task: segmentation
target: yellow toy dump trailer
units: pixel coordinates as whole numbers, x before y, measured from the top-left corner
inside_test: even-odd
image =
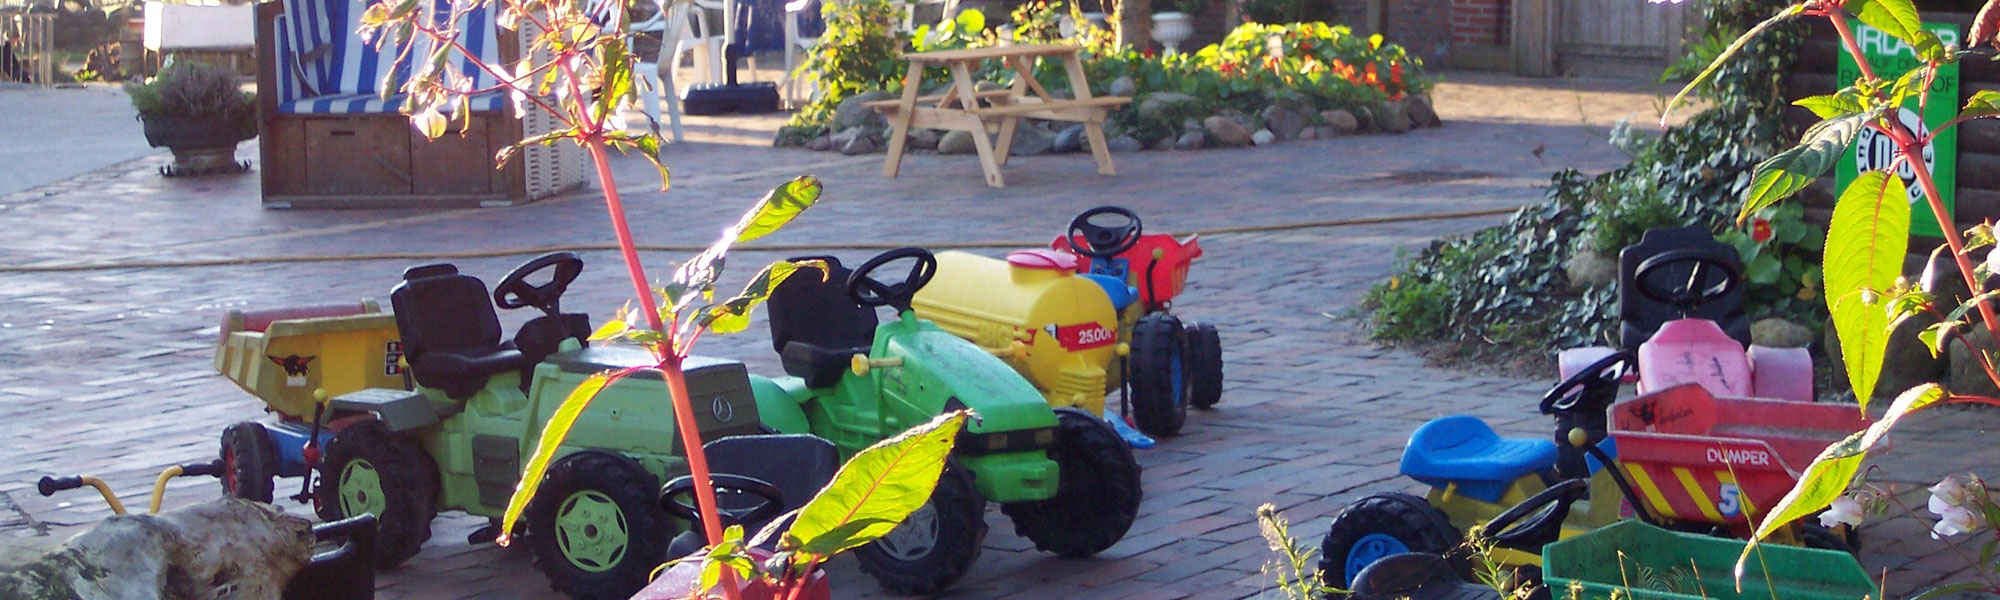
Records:
[[[354,303],[246,312],[232,309],[224,317],[214,367],[233,382],[264,401],[287,420],[313,418],[315,390],[334,396],[369,388],[406,388],[399,361],[402,354],[394,315],[382,312],[373,300]]]
[[[937,253],[938,268],[933,281],[918,292],[912,305],[920,316],[1002,358],[1037,387],[1053,407],[1078,407],[1104,417],[1106,394],[1121,387],[1120,356],[1131,349],[1118,342],[1118,315],[1106,291],[1097,280],[1078,274],[1075,255],[1049,250],[1015,251],[1002,260],[954,251]],[[1136,447],[1149,447],[1152,442],[1118,418],[1108,419]]]

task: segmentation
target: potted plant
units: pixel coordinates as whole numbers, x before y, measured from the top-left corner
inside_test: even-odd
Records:
[[[168,147],[174,152],[175,164],[166,174],[206,174],[247,170],[247,165],[234,162],[234,149],[239,142],[256,137],[257,132],[255,95],[240,89],[232,72],[206,64],[188,61],[175,61],[150,80],[125,84],[125,88],[142,122],[148,143],[153,147]]]
[[[1205,0],[1155,0],[1153,19],[1153,38],[1164,46],[1166,53],[1172,54],[1178,52],[1178,45],[1189,39],[1194,33],[1193,21],[1195,16],[1201,13],[1206,6]]]

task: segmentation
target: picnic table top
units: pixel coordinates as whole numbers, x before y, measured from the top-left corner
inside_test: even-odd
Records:
[[[1073,55],[1083,50],[1080,46],[1060,45],[1007,45],[976,48],[904,54],[903,58],[913,61],[938,62],[980,60],[995,58]]]

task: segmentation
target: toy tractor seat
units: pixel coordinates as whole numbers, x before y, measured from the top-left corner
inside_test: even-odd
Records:
[[[745,435],[718,439],[702,445],[708,459],[722,526],[742,525],[747,541],[770,522],[801,507],[831,481],[841,465],[838,449],[829,441],[812,435],[795,434]],[[660,504],[669,514],[690,519],[690,527],[671,542],[668,559],[688,556],[704,547],[698,512],[693,510],[693,477],[684,474],[661,487]],[[776,551],[777,537],[765,541],[765,549]],[[763,487],[762,491],[742,488]]]
[[[1121,277],[1094,273],[1081,275],[1096,283],[1103,288],[1112,304],[1114,310],[1122,313],[1126,308],[1139,299],[1138,290],[1126,284]]]
[[[791,260],[822,260],[827,265],[824,277],[801,275],[785,279],[770,295],[767,305],[774,350],[779,353],[785,373],[804,379],[808,387],[821,388],[837,383],[855,354],[868,354],[878,320],[875,310],[858,305],[848,294],[844,286],[852,271],[831,256],[798,257]]]
[[[1620,348],[1635,351],[1667,322],[1684,318],[1704,319],[1715,322],[1722,330],[1745,347],[1750,346],[1749,320],[1744,307],[1742,286],[1738,285],[1722,296],[1691,306],[1675,306],[1648,297],[1639,290],[1638,272],[1640,265],[1648,259],[1671,252],[1685,252],[1702,255],[1709,259],[1735,266],[1740,273],[1742,266],[1734,248],[1716,240],[1699,225],[1675,228],[1658,228],[1646,231],[1640,242],[1624,249],[1619,253],[1618,309],[1621,322]],[[1667,279],[1684,280],[1692,276],[1696,260],[1684,265],[1666,265]],[[1727,276],[1721,273],[1711,273],[1704,277]],[[1706,287],[1706,281],[1690,283]]]
[[[1457,482],[1460,494],[1487,502],[1498,502],[1507,487],[1514,481],[1529,474],[1554,468],[1558,454],[1554,441],[1546,439],[1502,438],[1481,419],[1468,415],[1453,415],[1432,420],[1420,427],[1412,434],[1400,463],[1400,473],[1439,488]]]
[[[403,281],[392,290],[391,299],[406,356],[417,383],[442,390],[453,399],[465,399],[484,387],[488,378],[495,374],[531,368],[541,357],[532,357],[501,339],[501,327],[485,284],[477,278],[462,274],[451,264],[434,264],[406,269]]]

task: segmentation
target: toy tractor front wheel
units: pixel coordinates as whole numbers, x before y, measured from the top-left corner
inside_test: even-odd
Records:
[[[1135,325],[1131,334],[1128,360],[1133,408],[1137,428],[1147,434],[1158,437],[1177,435],[1184,426],[1191,389],[1185,361],[1182,325],[1176,317],[1162,313],[1152,313],[1141,318]]]
[[[273,482],[279,460],[275,444],[264,426],[256,422],[246,421],[228,426],[221,435],[220,456],[223,468],[219,478],[226,496],[267,503],[272,503],[274,492]]]
[[[1330,531],[1323,540],[1320,573],[1324,584],[1343,589],[1351,589],[1357,575],[1368,566],[1383,558],[1409,552],[1441,555],[1456,565],[1462,564],[1456,555],[1463,536],[1451,526],[1446,516],[1422,498],[1403,493],[1389,493],[1370,496],[1351,504],[1334,517]]]
[[[537,494],[526,510],[529,538],[536,566],[548,577],[552,588],[577,600],[623,600],[644,587],[652,570],[664,560],[674,529],[654,500],[660,488],[656,478],[631,459],[602,452],[584,451],[564,457],[551,466]]]
[[[1101,552],[1121,540],[1134,521],[1141,501],[1140,468],[1129,447],[1109,424],[1075,408],[1057,409],[1058,429],[1056,444],[1049,452],[1058,465],[1060,477],[1056,496],[1047,500],[1004,504],[1002,510],[1014,523],[1017,533],[1033,541],[1037,548],[1067,558],[1085,557]]]
[[[1223,383],[1223,364],[1221,344],[1215,325],[1204,323],[1188,323],[1184,329],[1187,372],[1190,379],[1190,394],[1187,400],[1192,407],[1200,409],[1210,409],[1219,402]]]
[[[978,557],[987,528],[984,518],[986,500],[978,494],[971,473],[955,462],[948,462],[928,502],[912,513],[892,531],[873,542],[857,549],[856,554],[862,570],[876,579],[889,592],[908,595],[931,595],[946,589],[965,574]]]
[[[314,499],[317,515],[328,523],[363,514],[373,514],[377,520],[377,566],[388,569],[413,557],[430,537],[438,486],[433,465],[414,438],[389,430],[380,420],[363,420],[344,427],[327,442],[324,455],[318,466]]]

